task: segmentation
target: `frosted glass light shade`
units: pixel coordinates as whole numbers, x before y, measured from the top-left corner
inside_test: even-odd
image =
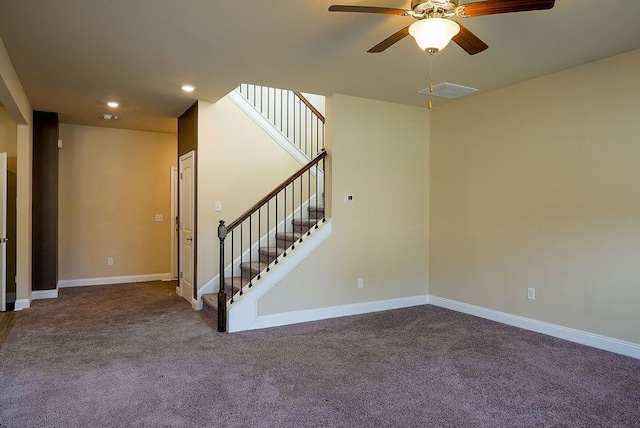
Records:
[[[428,18],[417,21],[409,27],[409,33],[415,38],[416,42],[421,49],[425,51],[429,50],[438,51],[444,49],[454,36],[458,34],[460,30],[459,25],[454,21],[448,19],[438,18]]]

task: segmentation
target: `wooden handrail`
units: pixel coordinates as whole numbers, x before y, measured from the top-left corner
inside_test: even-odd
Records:
[[[300,92],[294,91],[294,92],[298,98],[300,98],[303,103],[324,123],[325,123],[325,118]]]
[[[316,157],[269,193],[234,221],[226,227],[228,233],[229,232],[242,223],[271,199],[290,184],[315,165],[327,156],[326,150],[322,149]]]

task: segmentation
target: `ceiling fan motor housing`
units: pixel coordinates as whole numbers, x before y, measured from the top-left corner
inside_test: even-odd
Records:
[[[423,15],[428,15],[434,13],[450,13],[454,11],[458,5],[459,0],[412,0],[411,7],[412,11],[418,16]]]

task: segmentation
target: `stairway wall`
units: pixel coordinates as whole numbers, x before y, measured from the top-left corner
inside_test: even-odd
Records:
[[[315,94],[305,93],[303,92],[302,94],[311,104],[315,108],[324,116],[326,116],[325,101],[326,101],[324,96]]]
[[[275,187],[299,169],[300,165],[229,99],[225,97],[216,103],[198,101],[198,195],[197,288],[201,288],[219,272],[219,242],[217,236],[217,229],[220,219],[230,223]],[[214,212],[215,201],[222,201],[223,212]]]
[[[428,294],[428,232],[429,128],[429,112],[425,109],[335,94],[327,98],[327,149],[329,156],[327,167],[327,195],[332,196],[327,202],[327,216],[333,218],[333,234],[309,257],[303,261],[286,277],[258,302],[258,315],[265,315]],[[354,202],[348,205],[344,202],[344,193],[354,194]],[[357,289],[358,277],[364,278],[364,288]]]

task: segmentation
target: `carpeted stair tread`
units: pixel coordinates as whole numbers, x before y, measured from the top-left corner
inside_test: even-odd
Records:
[[[207,306],[213,309],[213,310],[217,310],[218,293],[210,293],[202,295],[201,300],[202,298],[203,305]]]
[[[239,292],[241,288],[246,288],[249,282],[249,279],[238,276],[233,276],[233,295]],[[202,301],[213,309],[217,309],[217,301],[218,297],[217,293],[211,293],[209,294],[204,294],[202,297]],[[227,301],[232,297],[229,293],[232,283],[231,278],[225,278],[225,283],[226,285],[225,290],[227,293]]]
[[[284,248],[275,246],[276,247],[273,246],[269,247],[261,247],[260,249],[260,253],[263,254],[271,256],[276,256],[280,254],[284,251]]]
[[[300,233],[306,233],[317,224],[323,220],[319,219],[297,219],[292,221],[293,231]]]
[[[255,275],[256,275],[268,267],[268,263],[256,261],[252,262],[245,262],[240,264],[240,267],[243,272],[247,272],[249,271]]]
[[[323,206],[309,206],[308,209],[309,214],[310,212],[310,216],[318,218],[323,218],[324,216],[324,211],[325,211]]]
[[[241,287],[245,287],[249,282],[250,281],[246,278],[241,276],[234,276],[233,279],[233,283],[231,282],[231,278],[225,278],[225,282],[224,280],[226,286],[225,290],[227,291],[229,290],[231,285],[233,285],[233,289],[234,293],[239,292]]]
[[[287,232],[285,233],[281,232],[276,234],[276,240],[288,242],[292,242],[300,238],[303,234],[304,233],[292,232]]]
[[[298,219],[300,218],[292,220],[292,224],[295,226],[302,226],[311,227],[323,219],[321,218],[316,218]]]
[[[270,263],[275,260],[283,253],[285,249],[281,247],[275,247],[261,247],[259,251],[261,260],[263,262],[265,258],[267,263]]]

